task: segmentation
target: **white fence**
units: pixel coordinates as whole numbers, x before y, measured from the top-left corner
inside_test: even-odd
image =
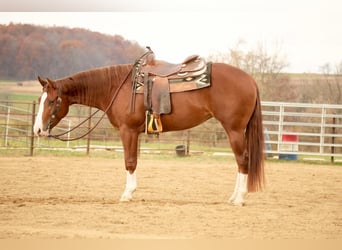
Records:
[[[16,145],[21,144],[27,147],[31,144],[32,132],[32,122],[34,117],[32,115],[33,112],[31,103],[18,103],[18,105],[14,106],[9,101],[1,102],[0,100],[0,138],[3,138],[3,140],[0,144],[3,147],[11,147],[12,145]],[[32,146],[31,150],[33,150],[33,144]]]
[[[274,154],[291,156],[292,155],[305,155],[338,157],[342,157],[342,105],[315,104],[293,103],[263,102],[262,104],[263,122],[265,130],[267,153]]]
[[[297,159],[297,155],[329,157],[333,160],[338,158],[342,159],[342,105],[314,104],[294,103],[262,102],[262,111],[266,142],[266,154],[274,156],[281,158]],[[10,103],[7,101],[0,101],[0,138],[4,138],[0,144],[0,148],[14,148],[19,144],[21,148],[25,147],[30,148],[30,154],[33,154],[33,148],[41,147],[39,140],[34,141],[34,137],[32,133],[33,120],[35,115],[35,104],[31,103]],[[60,126],[53,130],[66,130],[76,124],[88,114],[88,108],[84,107],[81,111],[79,107],[70,120],[64,119]],[[103,138],[110,140],[119,140],[118,135],[115,137],[108,137],[113,134],[113,130],[106,118],[101,124],[106,124],[102,131],[96,130],[91,134],[98,139]],[[216,138],[224,133],[223,129],[210,129],[214,126],[208,126],[209,130],[204,133],[216,134],[210,138]],[[211,145],[216,145],[216,142],[213,143],[208,141],[207,143]],[[64,147],[69,147],[69,143],[66,143]]]

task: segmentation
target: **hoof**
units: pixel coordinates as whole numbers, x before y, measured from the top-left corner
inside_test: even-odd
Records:
[[[228,201],[230,202],[228,203],[234,203],[235,199],[235,198],[234,194]]]
[[[127,202],[132,200],[133,198],[133,196],[132,195],[135,190],[135,189],[133,190],[125,190],[125,191],[122,195],[120,199],[121,202]]]
[[[128,202],[132,200],[132,197],[126,197],[122,196],[120,199],[120,202]]]
[[[245,205],[245,200],[240,198],[241,199],[237,198],[233,198],[235,199],[230,198],[229,200],[229,204],[230,203],[235,206],[241,206],[241,207]]]
[[[243,202],[239,201],[241,202],[237,201],[231,201],[230,203],[234,205],[235,206],[241,206],[239,207],[245,206],[245,202],[241,201]]]
[[[245,198],[247,193],[245,192],[239,192],[241,193],[236,193],[231,196],[229,200],[230,203],[236,206],[244,206],[245,204]]]

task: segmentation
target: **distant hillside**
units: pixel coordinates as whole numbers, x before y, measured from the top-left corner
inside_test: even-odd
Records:
[[[129,41],[118,35],[112,36],[77,28],[73,29],[62,27],[46,27],[23,24],[11,24],[7,25],[0,25],[0,79],[13,80],[21,80],[36,79],[38,74],[44,77],[57,78],[62,77],[79,71],[97,67],[116,64],[133,63],[137,57],[144,52],[144,48],[135,42]],[[112,30],[115,32],[115,25]]]

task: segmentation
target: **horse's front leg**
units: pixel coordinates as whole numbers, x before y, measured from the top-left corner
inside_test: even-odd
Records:
[[[126,177],[126,186],[124,191],[120,199],[120,201],[128,201],[132,200],[133,197],[132,196],[133,192],[135,191],[137,186],[136,178],[136,174],[135,170],[132,174],[128,171],[127,170]]]
[[[120,134],[124,149],[125,163],[125,167],[127,172],[126,175],[126,186],[124,192],[121,197],[120,201],[128,201],[132,200],[132,195],[134,191],[135,191],[137,186],[136,175],[137,158],[138,144],[138,138],[139,134],[135,131],[133,131],[129,129],[120,129]]]

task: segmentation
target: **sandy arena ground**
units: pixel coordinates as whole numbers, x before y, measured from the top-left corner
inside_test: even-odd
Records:
[[[236,166],[234,161],[230,159],[199,157],[155,159],[143,156],[138,163],[138,188],[133,201],[126,203],[118,202],[125,185],[125,173],[122,159],[82,157],[0,157],[0,177],[0,238],[23,239],[80,238],[131,238],[135,239],[148,238],[181,238],[280,239],[342,239],[342,166],[311,165],[292,162],[279,163],[267,162],[266,167],[267,187],[264,192],[249,194],[245,207],[235,207],[227,202],[235,184]]]

